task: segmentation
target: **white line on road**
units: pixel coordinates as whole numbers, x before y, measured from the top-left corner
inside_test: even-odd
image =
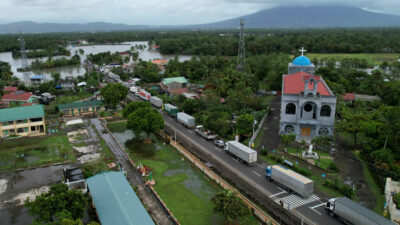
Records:
[[[252,171],[253,173],[261,177],[261,175],[253,170]]]
[[[325,203],[320,204],[312,207],[309,207],[313,209],[324,205],[325,205]]]
[[[285,193],[286,193],[286,191],[282,191],[282,192],[277,193],[269,196],[269,198],[271,198],[278,195]]]
[[[216,150],[221,151],[221,149],[216,147],[215,148]]]
[[[309,208],[318,214],[322,216],[322,214],[313,208],[309,207]]]

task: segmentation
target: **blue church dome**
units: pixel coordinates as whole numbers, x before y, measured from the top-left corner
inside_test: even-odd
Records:
[[[293,60],[292,64],[293,63],[294,65],[301,66],[309,66],[311,65],[311,61],[305,56],[302,55],[297,57]]]

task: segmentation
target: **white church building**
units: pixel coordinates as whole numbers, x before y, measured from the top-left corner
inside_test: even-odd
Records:
[[[311,62],[304,54],[304,47],[300,51],[302,52],[301,56],[296,57],[292,63],[289,63],[288,74],[283,75],[282,82],[281,112],[280,123],[280,134],[285,134],[292,133],[296,134],[296,141],[305,140],[309,141],[317,136],[333,136],[336,105],[337,98],[329,88],[321,76],[315,75],[315,67]]]

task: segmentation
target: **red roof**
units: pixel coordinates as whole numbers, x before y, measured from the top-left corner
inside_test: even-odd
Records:
[[[155,49],[157,48],[160,48],[160,46],[158,45],[154,45],[150,47]]]
[[[167,64],[168,61],[167,60],[155,59],[157,60],[153,60],[152,63],[155,64],[159,65],[163,65]]]
[[[355,94],[353,93],[345,93],[345,95],[343,97],[345,101],[354,101],[355,99]]]
[[[18,88],[17,87],[7,86],[6,86],[3,91],[6,92],[14,92],[18,90]]]
[[[318,82],[317,88],[317,92],[321,95],[326,96],[330,96],[332,95],[329,90],[329,89],[326,84],[321,78],[322,77],[318,76],[314,75],[314,76],[304,72],[299,72],[297,73],[292,74],[288,75],[285,75],[283,79],[283,93],[286,94],[299,94],[304,91],[305,80],[309,80],[312,78],[317,81],[321,80],[321,82]],[[309,82],[308,87],[309,89],[313,89],[314,83],[315,82]]]
[[[30,97],[31,97],[34,95],[30,92],[23,92],[19,93],[18,91],[16,92],[7,93],[2,96],[2,100],[5,101],[28,101]]]

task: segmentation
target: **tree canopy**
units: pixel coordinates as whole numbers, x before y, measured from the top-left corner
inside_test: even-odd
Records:
[[[123,116],[126,118],[132,113],[138,109],[141,108],[146,108],[146,107],[150,108],[151,106],[152,105],[148,102],[141,101],[139,102],[130,102],[123,110]]]
[[[107,84],[104,88],[101,89],[101,93],[107,105],[111,105],[114,109],[116,105],[125,98],[128,93],[128,89],[121,84],[117,83],[109,83],[111,84]]]
[[[161,114],[159,114],[157,110],[146,106],[137,109],[128,115],[127,120],[127,127],[128,129],[132,129],[133,131],[136,135],[140,135],[141,131],[146,133],[146,137],[145,141],[149,143],[149,140],[150,134],[159,132],[164,126],[164,120]]]
[[[236,195],[233,191],[229,190],[226,190],[219,192],[214,195],[211,200],[214,205],[214,211],[217,213],[221,214],[226,219],[231,222],[235,221],[240,218],[249,214],[250,212],[244,203],[243,200],[236,196]]]
[[[11,79],[11,78],[13,74],[11,70],[11,68],[10,64],[6,62],[0,61],[0,79],[4,80],[8,80]]]

